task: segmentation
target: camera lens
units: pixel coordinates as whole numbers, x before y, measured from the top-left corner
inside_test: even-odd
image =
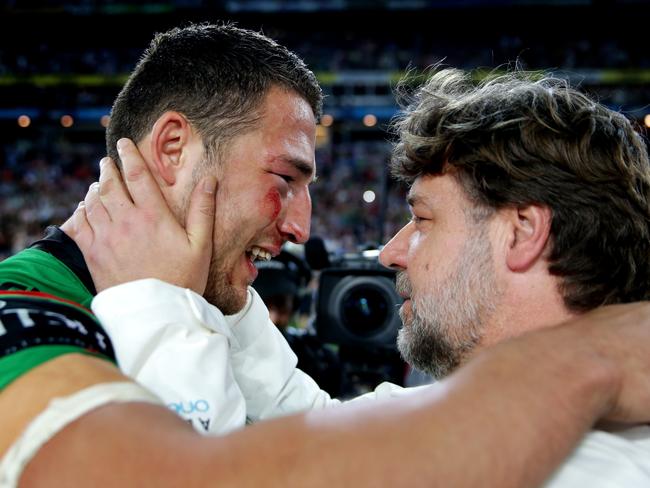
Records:
[[[395,349],[395,342],[401,322],[396,307],[404,300],[395,292],[395,273],[375,263],[355,263],[355,265],[344,268],[335,268],[323,270],[319,278],[319,290],[315,328],[320,339],[324,342],[343,346],[369,349],[377,347]]]
[[[373,274],[358,274],[345,276],[339,279],[329,295],[324,313],[328,318],[328,325],[329,331],[334,327],[340,331],[346,341],[358,342],[366,344],[370,341],[386,343],[394,346],[394,341],[399,321],[395,306],[402,299],[396,294],[392,279],[387,276],[373,272]],[[365,269],[363,273],[372,273]]]
[[[355,334],[360,335],[367,335],[371,334],[383,326],[388,316],[389,308],[385,294],[381,289],[366,284],[359,286],[348,291],[343,297],[341,301],[341,317],[346,327]]]

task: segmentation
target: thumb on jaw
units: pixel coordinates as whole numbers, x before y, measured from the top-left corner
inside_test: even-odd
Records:
[[[215,213],[216,209],[216,198],[217,180],[215,176],[210,175],[205,177],[197,184],[192,193],[186,223],[186,230],[189,240],[193,247],[197,247],[207,251],[212,249],[212,239]]]

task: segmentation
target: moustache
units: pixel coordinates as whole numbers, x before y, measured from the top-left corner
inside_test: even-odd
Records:
[[[397,272],[396,279],[396,290],[399,295],[408,297],[412,297],[412,285],[404,271],[399,271],[401,272]]]

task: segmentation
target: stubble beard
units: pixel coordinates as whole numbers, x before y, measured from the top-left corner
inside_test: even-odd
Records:
[[[231,315],[237,313],[245,306],[247,297],[246,293],[239,290],[230,282],[230,270],[224,257],[232,255],[238,248],[238,242],[231,238],[223,242],[216,242],[217,236],[227,234],[217,229],[217,223],[215,219],[213,234],[213,248],[209,268],[209,274],[203,296],[207,301],[218,308],[225,315]],[[191,182],[185,192],[180,206],[174,210],[184,228],[191,194],[196,185],[211,167],[211,163],[205,158],[194,168]],[[215,212],[220,212],[218,207]]]
[[[235,286],[228,281],[228,270],[224,264],[218,260],[213,251],[207,284],[203,296],[210,303],[218,308],[225,315],[231,315],[240,311],[246,305],[246,294],[235,288]]]
[[[429,288],[413,296],[411,285],[405,272],[397,273],[397,291],[411,297],[411,314],[406,313],[403,308],[399,311],[403,324],[398,334],[397,345],[402,356],[406,362],[438,379],[448,375],[461,364],[480,343],[485,331],[485,324],[494,311],[500,295],[497,285],[492,259],[491,245],[487,233],[487,226],[483,226],[468,238],[464,245],[454,272],[444,282],[432,282]]]

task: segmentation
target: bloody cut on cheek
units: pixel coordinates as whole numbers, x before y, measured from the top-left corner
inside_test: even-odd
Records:
[[[271,222],[275,220],[279,214],[281,210],[281,198],[279,192],[276,188],[271,188],[265,196],[263,205],[262,212],[269,217],[269,221]]]

